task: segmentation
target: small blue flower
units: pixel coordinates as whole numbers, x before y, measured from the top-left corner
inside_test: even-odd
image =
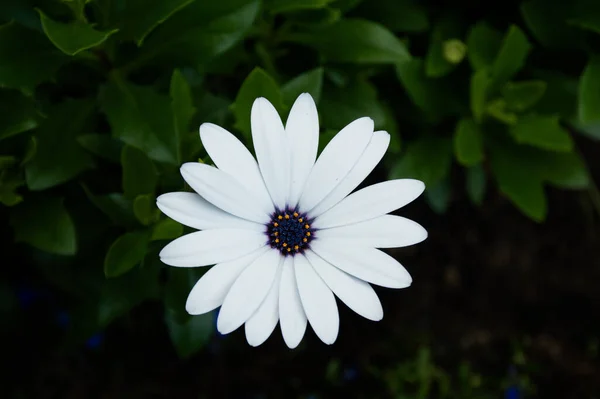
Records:
[[[57,324],[61,327],[65,328],[69,325],[70,321],[70,316],[68,312],[66,311],[59,311],[56,317]]]
[[[97,349],[102,343],[104,338],[102,333],[99,333],[95,334],[89,338],[88,339],[85,344],[89,349]]]
[[[505,399],[521,399],[522,397],[520,388],[516,385],[510,385],[506,390],[504,395]]]
[[[358,372],[356,368],[352,367],[349,367],[345,369],[343,373],[343,379],[346,381],[352,381],[356,379],[358,375]]]
[[[37,291],[26,286],[22,286],[16,290],[16,294],[19,302],[22,308],[27,308],[42,297],[41,291]]]

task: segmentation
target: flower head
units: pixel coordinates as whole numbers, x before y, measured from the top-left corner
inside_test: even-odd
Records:
[[[161,195],[156,203],[166,215],[187,226],[200,230],[176,239],[160,252],[161,261],[171,266],[190,267],[214,265],[196,284],[187,298],[186,309],[192,315],[206,313],[220,306],[217,328],[224,335],[244,325],[248,343],[257,347],[269,337],[279,321],[285,343],[292,349],[302,341],[308,322],[322,342],[330,345],[336,340],[339,328],[339,317],[335,296],[361,316],[376,321],[383,318],[382,306],[371,284],[392,288],[408,288],[412,280],[405,268],[393,258],[379,249],[412,245],[425,239],[428,233],[418,224],[405,218],[388,214],[412,201],[424,191],[424,184],[418,180],[402,179],[383,182],[352,192],[379,163],[388,147],[391,136],[383,131],[374,131],[373,121],[366,117],[355,120],[339,132],[317,157],[319,126],[315,103],[309,94],[301,94],[292,106],[285,128],[274,106],[262,97],[254,102],[251,113],[251,127],[256,159],[234,135],[216,125],[205,123],[200,128],[201,140],[215,166],[198,163],[186,163],[181,168],[182,176],[196,193],[178,192]]]

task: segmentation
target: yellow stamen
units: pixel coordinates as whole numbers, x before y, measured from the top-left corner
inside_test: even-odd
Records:
[[[308,237],[312,235],[311,234],[310,232],[306,232],[306,236]]]
[[[305,226],[305,229],[309,229],[310,227],[310,225],[309,224],[305,224],[304,228]]]
[[[306,243],[308,240],[307,238],[304,238],[303,241],[304,242]]]
[[[284,247],[287,247],[288,244],[285,242],[281,245]]]
[[[295,245],[294,248],[297,252],[299,249],[299,245]]]
[[[283,219],[282,215],[278,215],[278,218],[277,216],[278,220],[282,220]]]
[[[278,227],[280,225],[276,222],[274,222],[273,226],[276,227]]]
[[[303,218],[299,218],[298,220],[301,224],[303,222]]]
[[[274,236],[278,236],[278,232],[274,232],[273,234]]]
[[[287,251],[290,252],[291,252],[291,248],[287,248]]]
[[[285,218],[287,221],[290,217],[288,214],[285,214]]]
[[[300,215],[296,212],[294,212],[293,215],[295,218],[299,216]]]
[[[275,239],[275,243],[279,243],[280,240],[279,239]]]

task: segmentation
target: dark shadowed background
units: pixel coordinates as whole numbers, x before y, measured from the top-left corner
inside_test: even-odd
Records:
[[[0,320],[1,398],[322,398],[337,397],[418,399],[551,398],[600,398],[600,193],[595,182],[600,174],[600,4],[595,0],[465,1],[343,0],[2,0],[0,7]],[[310,328],[298,349],[288,350],[278,330],[259,348],[250,348],[241,329],[225,337],[215,332],[215,313],[190,318],[183,307],[189,290],[206,268],[182,269],[163,266],[156,255],[167,242],[185,233],[184,228],[160,213],[154,204],[157,194],[185,189],[178,166],[191,160],[210,163],[196,131],[202,122],[219,123],[250,145],[250,108],[255,97],[266,96],[285,119],[295,97],[307,91],[317,100],[321,125],[321,149],[338,130],[357,117],[372,116],[377,128],[393,135],[390,149],[367,183],[402,177],[418,178],[428,185],[424,196],[397,213],[422,223],[430,237],[418,246],[389,251],[413,274],[413,286],[403,290],[376,288],[384,306],[385,318],[377,324],[361,318],[340,303],[341,323],[339,339],[330,347],[319,341]]]

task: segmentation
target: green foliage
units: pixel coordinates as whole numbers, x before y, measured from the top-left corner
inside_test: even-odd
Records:
[[[33,100],[17,90],[0,90],[0,106],[4,112],[0,125],[0,140],[33,129],[37,127],[39,118]]]
[[[579,85],[579,120],[584,123],[589,123],[600,122],[600,56],[591,59],[582,74]]]
[[[259,97],[265,97],[281,112],[283,109],[283,102],[281,90],[276,82],[265,71],[260,68],[255,68],[243,82],[233,105],[233,111],[236,121],[235,127],[244,133],[249,138],[251,133],[250,124],[250,111],[255,99]]]
[[[60,66],[68,62],[68,57],[53,46],[49,39],[42,34],[13,22],[0,26],[0,87],[22,89],[30,92],[39,84],[52,78]]]
[[[485,208],[487,199],[502,195],[533,220],[541,222],[552,209],[546,196],[547,186],[571,190],[592,190],[590,174],[578,147],[600,137],[600,54],[597,48],[599,7],[591,1],[530,0],[496,6],[507,12],[487,17],[470,2],[436,9],[416,0],[382,0],[375,2],[352,0],[176,0],[8,1],[0,5],[0,211],[10,223],[10,233],[24,252],[30,247],[59,257],[66,265],[60,288],[77,292],[78,278],[70,270],[87,272],[91,299],[81,307],[93,329],[101,329],[147,299],[160,299],[165,306],[165,321],[177,354],[188,358],[210,340],[212,316],[192,317],[182,314],[185,298],[173,298],[173,291],[187,293],[199,275],[188,271],[162,273],[158,253],[166,242],[184,234],[184,227],[158,212],[155,197],[163,192],[187,190],[177,170],[183,162],[210,161],[198,138],[198,126],[204,122],[218,123],[250,144],[250,106],[259,95],[270,99],[284,119],[299,93],[309,92],[320,106],[321,149],[334,134],[357,117],[371,116],[377,128],[391,133],[391,146],[379,172],[394,178],[414,177],[427,183],[425,198],[435,212],[444,213],[462,190],[473,204]]]
[[[38,10],[40,15],[43,30],[46,35],[55,46],[66,54],[72,56],[84,50],[95,47],[101,44],[111,35],[117,32],[117,29],[105,32],[101,32],[96,30],[90,25],[82,21],[76,21],[69,23],[61,23],[53,20],[47,16],[41,11]]]
[[[77,250],[77,240],[75,228],[72,219],[64,205],[64,200],[50,196],[32,198],[15,208],[11,214],[11,218],[10,222],[14,229],[16,242],[23,242],[44,251],[61,255],[74,255]]]
[[[317,49],[328,61],[337,62],[347,62],[360,64],[367,63],[389,63],[400,64],[410,59],[410,55],[405,46],[396,36],[382,26],[374,22],[357,19],[343,19],[336,23],[315,31],[305,33],[299,36],[298,40]],[[351,46],[347,45],[352,42]]]
[[[32,159],[25,164],[25,173],[28,188],[32,190],[43,190],[67,182],[89,167],[93,166],[93,160],[77,142],[76,137],[84,129],[93,111],[93,103],[88,100],[68,100],[52,108],[48,117],[34,133],[37,141],[36,152]]]
[[[158,178],[156,170],[152,162],[145,153],[131,146],[125,146],[122,151],[121,160],[123,170],[122,183],[125,197],[132,199],[140,195],[154,193]]]

